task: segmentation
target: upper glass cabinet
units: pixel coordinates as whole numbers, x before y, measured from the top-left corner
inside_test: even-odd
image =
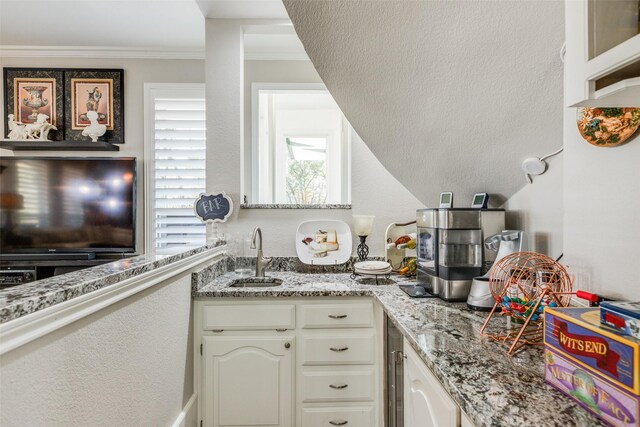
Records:
[[[616,46],[632,38],[640,33],[640,0],[589,0],[588,4],[589,22],[589,60],[598,56]]]
[[[618,107],[636,106],[640,97],[640,0],[565,0],[565,20],[566,52],[564,59],[565,83],[565,106]]]

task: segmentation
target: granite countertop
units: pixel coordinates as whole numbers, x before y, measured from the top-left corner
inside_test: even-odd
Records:
[[[487,315],[469,310],[464,303],[448,303],[436,298],[411,299],[395,285],[380,285],[359,283],[363,280],[353,281],[348,273],[332,273],[314,274],[276,271],[267,272],[267,276],[284,280],[282,285],[270,288],[230,288],[229,284],[242,277],[233,272],[210,276],[206,283],[194,273],[193,296],[197,298],[210,297],[286,297],[369,296],[377,300],[391,320],[398,328],[452,397],[477,426],[600,426],[605,425],[570,399],[546,384],[543,377],[544,367],[542,347],[530,347],[513,357],[508,356],[506,348],[479,335],[480,329]],[[493,324],[494,329],[504,322],[496,320]],[[407,281],[403,278],[394,277],[391,279]]]
[[[143,273],[166,265],[215,247],[223,245],[225,241],[219,241],[208,245],[173,254],[160,254],[152,252],[77,271],[0,290],[0,324],[5,323],[18,318],[114,284]]]

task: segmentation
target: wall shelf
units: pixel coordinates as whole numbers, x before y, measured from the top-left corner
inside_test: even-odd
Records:
[[[50,141],[28,140],[0,140],[0,148],[15,151],[119,151],[119,147],[111,143],[100,141],[95,142],[89,141]]]

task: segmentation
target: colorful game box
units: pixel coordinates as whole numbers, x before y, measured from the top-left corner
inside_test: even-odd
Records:
[[[603,376],[619,387],[636,395],[640,395],[640,340],[627,336],[621,335],[601,325],[599,308],[582,308],[571,307],[567,308],[545,308],[544,314],[545,320],[544,344],[578,365],[588,368]]]
[[[617,427],[627,427],[638,426],[640,415],[640,397],[623,390],[593,371],[582,367],[555,351],[551,347],[545,346],[545,381],[554,387],[575,400],[582,406],[610,425]]]
[[[601,309],[600,314],[601,323],[606,325],[615,329],[620,333],[640,339],[640,302],[602,302],[600,305]]]

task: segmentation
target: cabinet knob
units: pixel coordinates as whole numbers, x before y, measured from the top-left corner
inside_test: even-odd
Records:
[[[342,352],[347,350],[350,348],[345,346],[345,347],[336,348],[334,347],[330,347],[330,350],[336,352]]]
[[[345,420],[332,420],[328,422],[331,423],[329,424],[336,426],[342,426],[347,424],[349,422]]]
[[[288,342],[287,341],[284,345],[285,349],[289,349],[291,346],[292,345]]]
[[[347,317],[347,315],[345,314],[339,315],[335,315],[331,314],[327,316],[332,319],[343,319]]]
[[[343,389],[348,387],[348,385],[347,384],[343,384],[339,385],[330,384],[329,387],[335,389]]]

